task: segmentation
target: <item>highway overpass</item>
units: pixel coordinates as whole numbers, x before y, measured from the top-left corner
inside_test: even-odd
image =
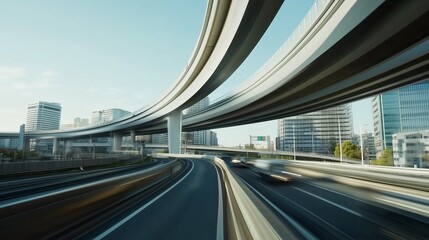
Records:
[[[268,26],[281,4],[277,1],[250,1],[246,4],[239,2],[209,1],[203,30],[194,52],[182,75],[166,96],[157,102],[115,122],[104,125],[67,131],[41,131],[25,133],[27,138],[72,138],[113,137],[116,147],[120,146],[121,136],[169,132],[170,152],[180,152],[180,134],[182,130],[187,131],[225,127],[276,119],[312,111],[363,98],[397,87],[428,78],[429,34],[429,1],[337,1],[323,0],[316,3],[298,29],[278,52],[240,88],[233,92],[203,111],[185,116],[182,122],[182,110],[207,95],[229,77],[251,51]],[[228,26],[216,31],[218,26]]]

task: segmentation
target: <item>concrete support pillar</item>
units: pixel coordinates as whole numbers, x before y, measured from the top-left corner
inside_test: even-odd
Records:
[[[65,154],[67,158],[71,157],[72,156],[68,156],[72,154],[72,147],[73,141],[70,139],[66,139],[65,142]]]
[[[121,150],[122,140],[122,135],[118,134],[115,134],[114,133],[112,141],[113,139],[112,150],[115,151],[119,151]]]
[[[26,141],[25,136],[25,126],[23,123],[20,127],[19,136],[18,144],[18,148],[16,149],[21,150],[26,150],[26,147],[30,148],[29,147],[29,142],[27,146],[25,146]]]
[[[169,153],[181,153],[181,142],[182,122],[182,111],[180,110],[176,110],[172,112],[169,114],[167,122],[168,136],[168,141]]]
[[[24,138],[23,149],[21,150],[28,151],[26,152],[30,151],[30,138],[26,137]]]
[[[135,132],[133,129],[130,133],[131,139],[131,144],[133,147],[134,149],[135,147]]]
[[[59,144],[60,146],[59,141],[60,143],[59,138],[54,138],[53,143],[53,147],[52,154],[54,155],[58,155],[59,153]]]

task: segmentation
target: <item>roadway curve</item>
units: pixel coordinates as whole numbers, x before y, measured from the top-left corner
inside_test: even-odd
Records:
[[[164,189],[150,199],[142,201],[129,211],[125,212],[94,230],[90,233],[86,234],[84,238],[107,239],[223,239],[223,206],[219,204],[219,179],[217,171],[214,165],[210,160],[202,159],[201,160],[189,159],[192,164],[190,169],[185,176],[180,179],[173,185],[168,188]]]
[[[370,199],[395,199],[395,194],[363,188],[353,187],[321,178],[314,178],[304,177],[288,182],[279,182],[263,179],[248,168],[232,168],[235,173],[251,188],[253,192],[284,220],[285,224],[291,224],[295,226],[303,237],[307,239],[426,239],[429,235],[429,218],[395,208],[393,204],[381,204]],[[403,200],[403,195],[399,201]]]

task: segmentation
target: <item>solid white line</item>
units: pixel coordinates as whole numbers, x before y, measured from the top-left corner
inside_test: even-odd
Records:
[[[330,227],[336,231],[342,234],[349,239],[353,239],[350,237],[342,231],[320,217],[307,209],[300,205],[288,198],[284,196],[278,192],[269,187],[259,183],[261,186],[271,191],[281,197],[290,202],[296,206],[300,208],[312,216]]]
[[[114,181],[123,178],[131,176],[133,176],[141,174],[146,173],[154,169],[158,169],[160,165],[150,169],[145,169],[140,171],[114,177],[108,179],[104,179],[92,182],[82,184],[70,187],[64,187],[59,189],[55,189],[47,192],[38,193],[31,197],[26,196],[18,198],[18,200],[14,199],[13,198],[11,202],[0,205],[0,209],[3,208],[28,202],[48,197],[77,190],[81,188],[89,187],[111,181]],[[142,178],[143,178],[147,176],[142,176]]]
[[[423,209],[423,206],[419,206],[420,204],[411,203],[406,201],[397,199],[391,200],[380,197],[374,197],[380,201],[382,201],[395,205],[399,206],[408,210],[409,211],[410,209],[418,212],[419,213],[424,213],[419,215],[427,216],[429,215],[429,211]],[[416,206],[412,206],[411,204],[418,205]],[[426,207],[425,205],[424,207]]]
[[[312,196],[328,203],[346,211],[357,216],[362,217],[362,215],[350,209],[335,203],[322,197],[316,195],[301,189],[296,187],[292,187],[300,191]]]
[[[220,178],[218,170],[215,164],[213,163],[212,163],[214,166],[217,174],[218,184],[218,197],[219,195],[218,202],[218,210],[217,229],[217,235],[216,239],[219,240],[223,240],[224,238],[224,232],[223,209],[223,203],[222,190]]]
[[[278,212],[289,222],[307,239],[319,239],[316,237],[310,232],[292,218],[290,217],[285,213],[281,210],[269,200],[258,191],[249,184],[243,179],[241,178],[242,181],[250,188],[261,197],[265,201]]]
[[[190,171],[181,179],[173,185],[156,197],[135,211],[114,225],[98,236],[93,239],[99,240],[105,237],[109,234],[128,221],[160,198],[176,186],[186,178],[192,171],[194,167],[194,164],[191,160],[192,166],[192,167]]]

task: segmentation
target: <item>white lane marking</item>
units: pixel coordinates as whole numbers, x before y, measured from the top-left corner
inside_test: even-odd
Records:
[[[192,167],[190,171],[181,179],[173,185],[156,197],[135,211],[114,225],[101,234],[94,238],[94,239],[98,240],[102,239],[112,232],[125,223],[131,219],[146,208],[156,201],[180,183],[191,173],[194,168],[194,164],[191,160],[192,166]]]
[[[255,175],[259,177],[261,177],[261,176],[253,171],[254,170],[250,170],[248,171],[254,175]]]
[[[327,188],[320,185],[308,182],[301,181],[301,183],[303,183],[314,187],[317,188],[324,189],[322,190],[328,191],[335,194],[352,199],[360,202],[368,204],[367,203],[367,202],[352,196]]]
[[[215,168],[217,174],[218,184],[218,193],[219,191],[218,197],[219,195],[218,204],[218,210],[217,229],[217,235],[216,239],[219,240],[223,240],[224,238],[224,225],[223,216],[223,201],[221,183],[220,178],[218,170],[216,166],[213,162],[211,162]]]
[[[264,196],[258,191],[249,184],[242,178],[240,179],[250,188],[256,193],[265,201],[279,213],[289,222],[307,239],[319,239],[316,237],[309,231],[300,224],[290,217]]]
[[[330,227],[336,231],[340,233],[349,239],[353,239],[350,237],[345,233],[336,227],[326,221],[307,209],[300,205],[288,198],[284,196],[278,192],[272,189],[271,188],[259,183],[261,186],[273,192],[279,196],[290,202],[303,210],[312,216]]]
[[[422,213],[419,215],[427,216],[429,215],[429,211],[425,209],[424,209],[426,206],[410,202],[398,199],[394,199],[389,197],[375,197],[375,199],[395,205],[400,207],[404,209],[409,211],[410,209],[415,211],[418,213]]]
[[[297,187],[293,187],[293,188],[305,193],[319,199],[337,207],[341,209],[357,216],[362,217],[362,215],[350,209],[333,202],[322,197],[316,195],[304,190]]]
[[[45,192],[39,193],[38,194],[34,196],[30,195],[31,197],[24,196],[17,199],[10,199],[12,200],[1,205],[0,204],[0,209],[20,204],[52,196],[59,194],[65,193],[80,189],[81,188],[89,187],[108,182],[112,182],[119,179],[133,176],[141,174],[146,173],[154,169],[158,169],[162,165],[157,166],[157,167],[127,174],[114,177],[108,179],[104,179],[92,182],[82,184],[70,187],[66,187]],[[144,178],[145,176],[141,177]]]

